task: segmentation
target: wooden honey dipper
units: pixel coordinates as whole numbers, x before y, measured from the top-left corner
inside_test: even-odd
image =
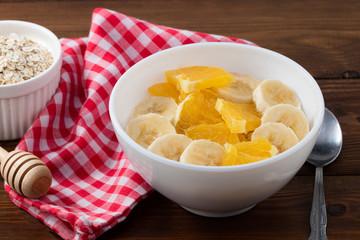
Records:
[[[50,171],[46,165],[39,158],[32,154],[24,151],[18,150],[8,152],[0,146],[0,170],[1,174],[4,179],[13,190],[22,195],[26,197],[33,198],[37,198],[47,193],[51,185],[52,180],[52,176]]]

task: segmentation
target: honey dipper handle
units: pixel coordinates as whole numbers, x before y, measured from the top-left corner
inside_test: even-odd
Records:
[[[0,146],[0,165],[1,163],[6,157],[8,153],[7,151]]]

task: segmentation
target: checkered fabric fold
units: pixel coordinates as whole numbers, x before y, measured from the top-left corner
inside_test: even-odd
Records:
[[[109,97],[115,83],[125,71],[135,63],[156,52],[179,45],[201,42],[232,42],[255,45],[245,40],[177,29],[157,25],[108,10],[99,8],[94,10],[89,37],[74,39],[61,39],[63,54],[63,61],[60,85],[55,95],[21,140],[17,148],[34,153],[46,163],[53,175],[53,181],[49,193],[38,199],[30,199],[18,195],[5,183],[5,188],[14,203],[39,219],[65,239],[94,239],[98,236],[126,218],[136,204],[147,196],[153,190],[134,169],[124,154],[115,136],[108,112]]]

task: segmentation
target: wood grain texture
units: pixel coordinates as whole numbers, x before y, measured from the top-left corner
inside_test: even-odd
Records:
[[[176,204],[170,201],[156,192],[152,193],[148,198],[144,200],[132,211],[127,219],[97,239],[212,239],[255,239],[259,240],[268,239],[306,239],[310,231],[309,222],[314,180],[313,176],[297,176],[279,192],[256,206],[251,210],[238,216],[226,218],[207,218],[194,215],[186,211]],[[360,237],[360,208],[358,207],[360,195],[360,176],[328,176],[324,178],[328,217],[328,239],[341,239],[354,240]],[[0,181],[0,239],[60,239],[57,235],[27,213],[15,207],[6,195]],[[20,225],[22,230],[18,231]]]
[[[263,47],[277,51],[293,59],[298,62],[317,78],[340,78],[352,76],[359,77],[359,67],[360,57],[356,50],[360,49],[360,21],[359,16],[360,2],[356,0],[344,1],[340,3],[336,0],[326,1],[291,1],[273,0],[269,2],[265,0],[259,1],[214,0],[208,1],[178,0],[164,1],[158,0],[144,1],[138,0],[116,1],[85,1],[72,1],[12,1],[2,2],[0,19],[16,19],[36,22],[52,30],[57,36],[75,38],[88,35],[93,8],[103,7],[155,23],[172,27],[244,38],[254,42]]]
[[[243,38],[254,42],[261,46],[281,53],[299,63],[312,74],[317,81],[323,93],[326,105],[338,118],[342,128],[344,140],[342,152],[335,162],[324,168],[325,193],[328,213],[328,239],[360,239],[360,161],[358,151],[360,143],[360,1],[356,0],[341,1],[331,0],[326,1],[254,0],[256,1],[218,0],[197,1],[189,0],[149,0],[145,1],[137,0],[107,1],[93,0],[29,0],[6,0],[0,2],[0,20],[16,19],[34,22],[49,28],[59,37],[79,38],[88,35],[90,26],[92,12],[94,8],[103,7],[154,23],[179,28]],[[136,206],[127,219],[103,235],[98,239],[266,239],[307,239],[310,232],[309,219],[312,199],[315,169],[306,163],[291,182],[276,194],[259,204],[250,211],[235,217],[218,219],[200,217],[189,213],[156,192]],[[0,183],[0,239],[60,239],[58,235],[28,213],[16,207],[10,200],[3,187],[3,179]],[[16,147],[18,140],[13,141],[0,141],[0,145],[10,152]]]

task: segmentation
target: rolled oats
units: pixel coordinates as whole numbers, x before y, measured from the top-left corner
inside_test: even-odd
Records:
[[[53,62],[53,59],[50,52],[43,46],[33,41],[13,33],[8,36],[0,36],[0,85],[4,85],[11,84],[28,80],[38,75],[50,67]]]

